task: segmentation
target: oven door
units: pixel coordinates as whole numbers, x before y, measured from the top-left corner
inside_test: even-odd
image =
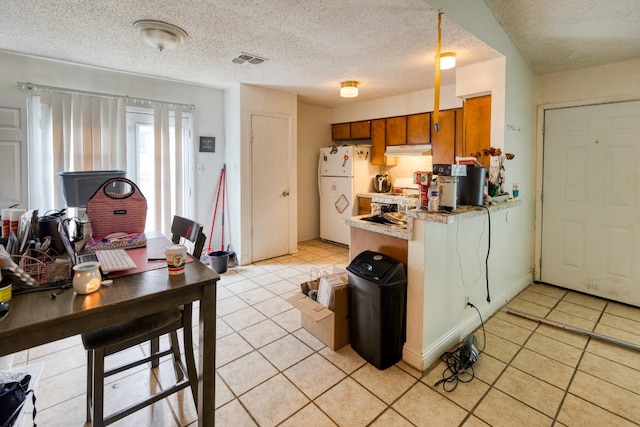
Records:
[[[373,215],[386,213],[387,212],[398,212],[398,204],[396,203],[389,203],[373,202],[372,200],[371,207],[371,212]]]

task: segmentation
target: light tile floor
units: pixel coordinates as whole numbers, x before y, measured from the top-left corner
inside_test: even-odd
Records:
[[[425,374],[401,362],[382,372],[368,364],[348,346],[334,353],[301,327],[299,312],[285,301],[286,296],[299,290],[299,284],[313,275],[348,266],[348,251],[343,248],[317,240],[301,243],[297,254],[232,269],[222,275],[218,290],[216,425],[223,426],[458,426],[529,426],[640,425],[640,354],[631,350],[510,314],[504,308],[486,321],[486,349],[475,365],[475,379],[448,392],[434,385],[441,377],[445,366],[441,363]],[[45,361],[45,368],[37,394],[38,424],[47,427],[84,425],[85,354],[78,336],[15,354],[14,366]],[[640,345],[640,309],[541,284],[532,284],[507,305],[513,308]],[[122,426],[196,426],[196,414],[190,394],[180,393],[114,424]],[[108,410],[118,403],[157,389],[173,379],[171,364],[164,362],[156,373],[145,368],[114,378],[108,385],[105,405]],[[146,349],[141,347],[130,350],[122,358],[143,353]],[[476,332],[482,348],[482,332]]]

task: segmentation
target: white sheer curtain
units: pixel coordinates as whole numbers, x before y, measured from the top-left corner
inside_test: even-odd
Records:
[[[184,207],[186,202],[183,191],[185,184],[183,154],[184,150],[182,138],[183,132],[182,112],[180,108],[174,108],[165,104],[159,104],[154,107],[154,149],[155,157],[154,161],[155,203],[154,209],[156,229],[162,230],[164,234],[169,235],[171,222],[174,215],[184,215]]]
[[[47,211],[66,207],[58,175],[62,171],[127,170],[127,177],[137,183],[141,172],[137,162],[139,155],[136,137],[131,135],[127,142],[127,102],[123,98],[89,95],[52,91],[43,91],[40,95],[33,96],[31,102],[31,138],[29,154],[29,203],[42,214]],[[153,161],[152,190],[153,194],[146,194],[150,216],[146,228],[169,235],[173,215],[189,215],[191,198],[188,188],[193,184],[186,175],[190,169],[190,147],[183,142],[185,133],[183,118],[183,106],[155,103],[153,107],[153,159],[140,159],[143,166],[148,161]]]
[[[66,206],[57,172],[74,171],[127,169],[126,118],[126,105],[123,99],[100,97],[68,93],[44,91],[41,95],[33,97],[31,110],[33,117],[29,160],[29,168],[30,206],[35,207],[42,213],[52,209],[60,209]]]

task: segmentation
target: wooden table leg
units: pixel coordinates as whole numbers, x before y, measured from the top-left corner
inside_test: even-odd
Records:
[[[216,282],[212,284],[205,285],[203,291],[203,297],[200,303],[199,326],[199,371],[200,373],[198,383],[198,426],[203,427],[214,427],[215,421],[215,357],[216,335]]]

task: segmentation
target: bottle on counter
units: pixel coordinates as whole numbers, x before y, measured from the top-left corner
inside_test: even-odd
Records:
[[[437,176],[433,176],[432,179],[431,184],[429,188],[429,196],[427,209],[430,211],[439,211],[439,188],[437,180]]]

